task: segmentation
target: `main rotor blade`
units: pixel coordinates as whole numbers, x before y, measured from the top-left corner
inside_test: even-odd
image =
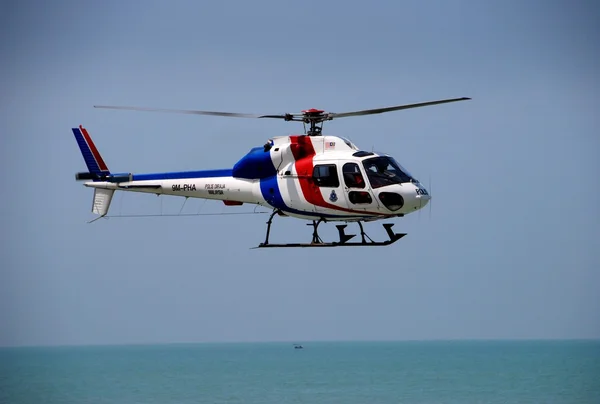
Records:
[[[333,118],[337,118],[353,116],[357,116],[375,114],[394,111],[421,107],[434,105],[453,102],[466,100],[470,100],[472,98],[462,97],[463,98],[448,99],[428,102],[388,107],[384,108],[372,109],[359,111],[339,113],[328,113],[329,117]]]
[[[206,115],[230,117],[255,118],[267,118],[286,119],[286,115],[269,115],[249,114],[243,113],[221,112],[210,111],[188,110],[167,109],[153,108],[140,107],[124,106],[109,106],[95,105],[94,108],[111,109],[156,112],[176,113],[187,114]]]

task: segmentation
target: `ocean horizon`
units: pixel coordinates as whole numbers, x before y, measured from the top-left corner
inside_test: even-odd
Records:
[[[196,342],[35,346],[0,347],[0,403],[101,403],[105,404],[138,403],[472,403],[600,403],[600,339],[453,340],[353,341],[334,341]],[[300,344],[304,349],[296,349],[295,344]]]
[[[89,347],[117,347],[140,346],[187,345],[197,345],[210,344],[214,345],[243,344],[294,344],[325,343],[355,343],[359,344],[368,343],[434,343],[453,342],[451,343],[472,342],[476,343],[483,342],[504,342],[508,343],[513,342],[517,343],[526,342],[595,342],[600,343],[600,338],[591,337],[589,338],[475,338],[405,339],[299,339],[295,340],[289,339],[275,340],[232,340],[220,341],[216,340],[196,341],[174,341],[170,342],[162,341],[138,342],[109,342],[42,344],[4,345],[0,345],[0,350],[4,349],[23,348],[66,348]]]

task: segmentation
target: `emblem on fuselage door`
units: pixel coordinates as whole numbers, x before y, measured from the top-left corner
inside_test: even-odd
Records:
[[[332,191],[329,198],[331,202],[336,202],[338,199],[337,195],[335,191],[336,190],[332,190]]]

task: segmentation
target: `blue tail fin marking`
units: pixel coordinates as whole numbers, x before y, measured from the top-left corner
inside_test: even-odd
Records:
[[[81,151],[82,155],[90,173],[95,174],[111,174],[86,129],[80,125],[78,128],[72,128],[76,140]]]

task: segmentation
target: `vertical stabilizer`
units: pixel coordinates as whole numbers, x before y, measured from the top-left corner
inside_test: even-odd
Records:
[[[98,218],[94,219],[95,220],[105,216],[108,212],[112,199],[113,195],[115,191],[110,189],[95,188],[94,193],[92,208],[92,213],[100,215]]]
[[[76,140],[80,149],[81,153],[88,168],[89,173],[96,176],[101,175],[109,175],[110,172],[87,130],[80,125],[78,128],[72,128]]]

